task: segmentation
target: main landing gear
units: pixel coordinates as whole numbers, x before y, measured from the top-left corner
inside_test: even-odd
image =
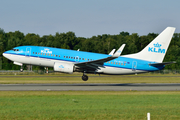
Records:
[[[88,76],[84,74],[83,73],[82,79],[83,81],[87,81],[88,80]]]

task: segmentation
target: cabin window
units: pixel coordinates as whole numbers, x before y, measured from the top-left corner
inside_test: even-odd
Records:
[[[84,58],[81,59],[84,60]]]
[[[58,55],[55,56],[58,57]]]
[[[59,56],[60,58],[60,55]]]
[[[86,58],[85,60],[87,60]]]
[[[70,58],[73,59],[73,57]]]
[[[65,59],[65,56],[64,57]]]
[[[81,60],[81,58],[78,59]]]
[[[119,64],[120,66],[120,63]]]
[[[34,55],[34,52],[33,53]]]
[[[117,65],[119,64],[117,63],[116,63]]]
[[[37,54],[37,53],[38,52],[34,53]]]
[[[42,53],[41,54],[42,56]]]
[[[113,64],[113,62],[110,63]]]

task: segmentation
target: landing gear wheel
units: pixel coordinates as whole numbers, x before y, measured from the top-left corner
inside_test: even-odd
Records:
[[[23,69],[21,67],[20,72],[23,72]]]
[[[87,75],[83,75],[82,78],[83,81],[87,81],[88,80],[88,76]]]

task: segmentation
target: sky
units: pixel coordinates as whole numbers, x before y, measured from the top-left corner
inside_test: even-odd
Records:
[[[37,34],[41,36],[46,35],[54,35],[58,32],[59,33],[65,33],[70,31],[74,32],[77,37],[81,37],[90,38],[90,37],[104,34],[116,35],[123,31],[131,33],[137,33],[141,36],[150,33],[159,33],[163,31],[168,26],[172,27],[176,27],[175,33],[180,33],[180,14],[179,16],[180,8],[180,0],[0,0],[0,28],[6,32],[10,32],[19,31],[25,34],[32,33]]]

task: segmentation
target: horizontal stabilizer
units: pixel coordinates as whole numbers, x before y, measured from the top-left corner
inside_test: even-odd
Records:
[[[125,44],[123,44],[114,54],[114,55],[111,56],[113,57],[119,57],[121,54],[125,46]]]
[[[152,66],[161,66],[170,64],[177,63],[174,61],[170,62],[166,62],[160,63],[154,63],[148,65]]]
[[[116,49],[113,49],[109,54],[109,55],[113,55]]]

